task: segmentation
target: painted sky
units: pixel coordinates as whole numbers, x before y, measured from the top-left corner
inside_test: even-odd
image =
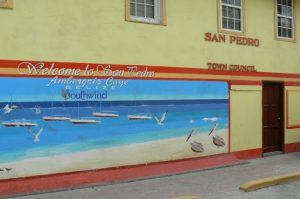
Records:
[[[66,89],[69,88],[71,92],[75,93],[83,90],[88,93],[92,93],[96,91],[103,92],[103,89],[107,90],[107,101],[124,100],[173,100],[196,99],[228,99],[228,86],[227,82],[195,81],[183,81],[151,80],[123,80],[127,85],[121,86],[117,84],[120,80],[111,81],[107,82],[107,80],[97,80],[96,83],[87,85],[84,87],[79,84],[49,84],[52,80],[49,78],[0,78],[0,102],[7,102],[11,101],[18,102],[43,101],[60,101],[64,100],[61,94],[62,89]]]

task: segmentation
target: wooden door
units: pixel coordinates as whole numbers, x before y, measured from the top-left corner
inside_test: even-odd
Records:
[[[272,83],[268,82],[263,84],[263,153],[278,151],[282,151],[283,149],[284,138],[283,133],[283,123],[284,119],[283,110],[283,104],[284,100],[283,95],[284,95],[283,90],[283,84],[279,83]]]

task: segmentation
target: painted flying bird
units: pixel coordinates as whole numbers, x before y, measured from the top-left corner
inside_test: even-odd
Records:
[[[203,147],[202,143],[196,141],[192,141],[190,144],[191,146],[191,150],[195,152],[203,152],[204,151],[204,147]]]
[[[191,136],[197,132],[197,129],[192,129],[191,133],[189,134],[186,140],[186,143],[191,137]]]
[[[218,123],[215,123],[213,127],[208,135],[209,136],[215,131],[218,125]]]
[[[40,141],[39,137],[42,133],[44,129],[45,128],[41,128],[38,132],[39,133],[35,133],[32,128],[28,128],[29,133],[34,136],[34,142],[39,142]]]
[[[16,105],[11,105],[7,104],[3,109],[4,110],[4,114],[7,114],[11,112],[15,109],[16,109],[20,108]]]
[[[166,113],[165,111],[159,120],[158,118],[154,113],[154,118],[157,122],[158,125],[164,125],[163,122],[165,121],[167,113],[169,112],[167,110]]]
[[[223,138],[217,135],[213,135],[213,142],[216,146],[220,147],[224,147],[225,146],[225,142]]]

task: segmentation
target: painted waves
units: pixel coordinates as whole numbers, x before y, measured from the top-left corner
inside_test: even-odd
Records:
[[[19,102],[15,103],[7,102],[0,102],[2,108],[0,132],[0,162],[8,162],[38,157],[45,157],[89,150],[115,147],[133,144],[185,136],[193,129],[197,128],[199,133],[208,133],[214,124],[218,122],[218,129],[228,129],[228,99],[209,99],[207,100],[151,100],[129,101],[94,101],[90,102],[86,101],[76,101],[68,102],[64,101],[30,102]],[[9,114],[5,114],[5,105],[8,108]],[[99,117],[95,117],[96,113],[100,113]],[[4,124],[17,125],[15,126],[7,126]],[[89,121],[100,121],[98,122],[87,122]],[[52,119],[54,120],[47,120],[44,118]],[[33,126],[25,126],[29,124]],[[71,121],[77,121],[77,123]]]

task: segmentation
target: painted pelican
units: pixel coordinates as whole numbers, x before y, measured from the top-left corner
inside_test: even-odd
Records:
[[[197,132],[197,129],[192,129],[191,133],[189,134],[186,140],[186,143],[191,137],[191,136]]]
[[[220,147],[224,147],[225,146],[225,142],[223,138],[217,135],[213,135],[213,142],[216,146]]]
[[[218,123],[215,123],[210,132],[208,135],[209,136],[215,131],[218,126]]]
[[[204,151],[204,147],[203,147],[202,143],[196,141],[192,141],[190,144],[191,148],[192,151],[197,152],[203,152]]]

